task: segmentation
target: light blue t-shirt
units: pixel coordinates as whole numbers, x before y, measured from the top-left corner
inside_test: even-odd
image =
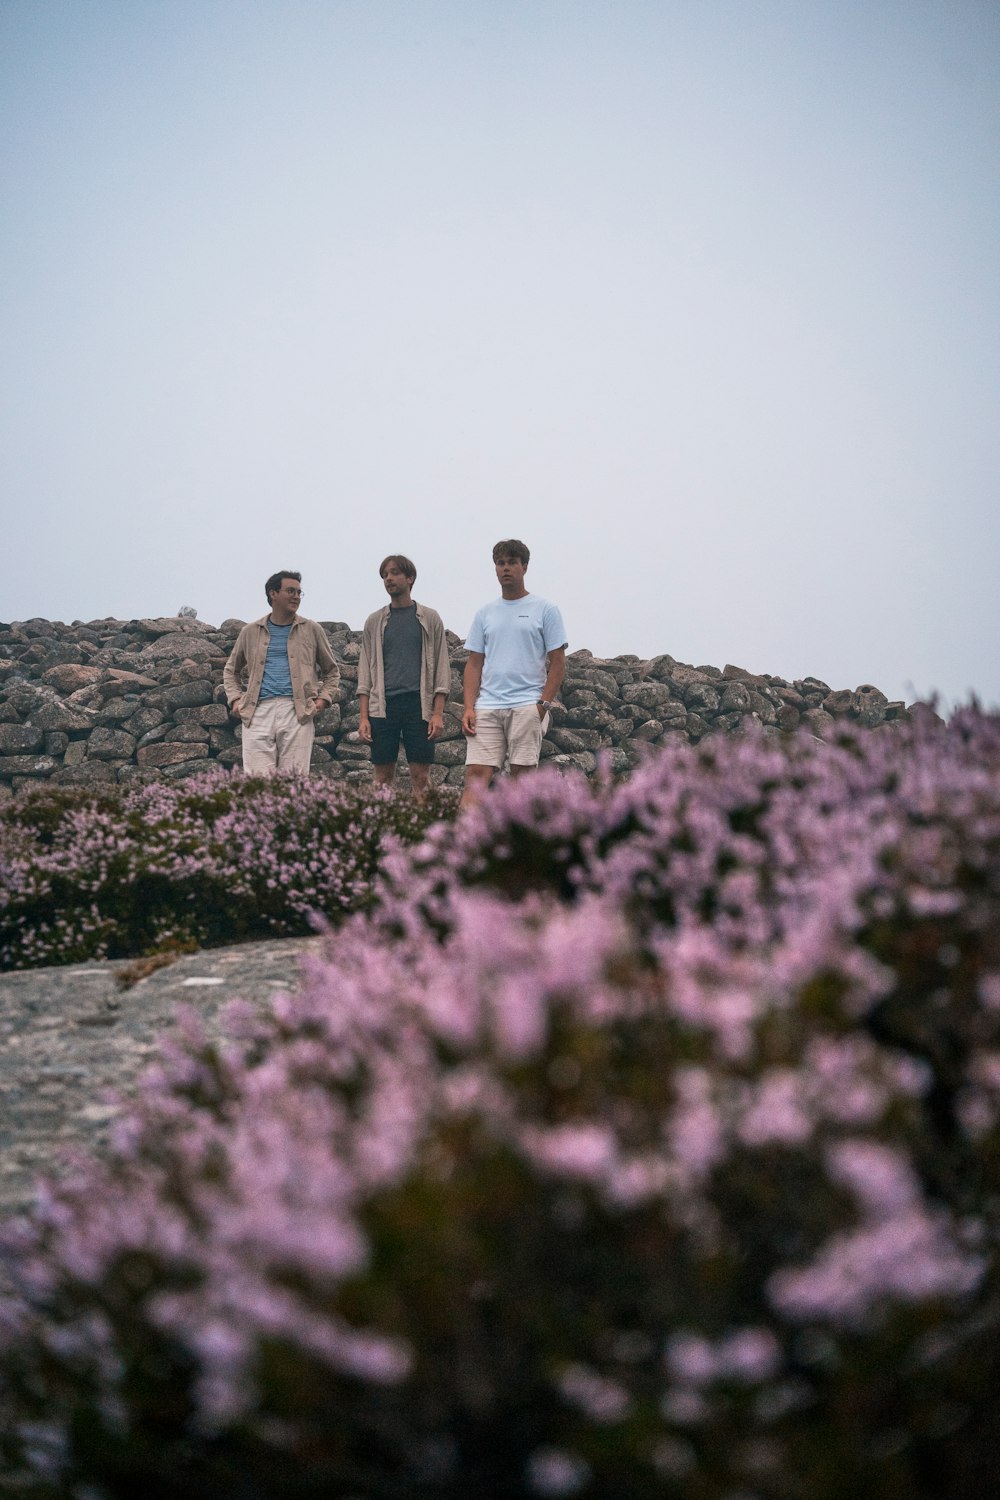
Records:
[[[486,655],[477,709],[505,709],[536,703],[540,698],[547,674],[546,655],[568,643],[559,608],[539,596],[528,594],[517,600],[498,599],[477,611],[465,643],[467,649]]]
[[[293,696],[288,657],[288,638],[292,625],[280,626],[268,619],[267,624],[269,639],[259,698],[263,700],[269,698]]]

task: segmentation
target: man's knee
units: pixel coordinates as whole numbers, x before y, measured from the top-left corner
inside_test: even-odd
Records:
[[[475,763],[465,765],[464,779],[466,783],[488,784],[498,769],[491,765]]]

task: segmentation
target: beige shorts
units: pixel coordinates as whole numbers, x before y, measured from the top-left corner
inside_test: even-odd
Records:
[[[295,770],[308,775],[315,732],[314,721],[310,719],[304,725],[298,722],[292,698],[270,698],[258,703],[250,723],[243,726],[242,735],[243,769],[249,775],[270,775],[277,771]]]
[[[506,761],[518,766],[534,766],[538,764],[543,736],[549,725],[550,715],[546,713],[543,720],[539,718],[536,703],[515,708],[476,710],[476,735],[466,739],[466,765],[488,765],[500,770]]]

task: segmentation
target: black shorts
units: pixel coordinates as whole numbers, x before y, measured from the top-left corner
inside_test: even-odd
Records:
[[[433,764],[435,757],[434,741],[428,738],[428,726],[421,716],[421,700],[419,691],[393,695],[387,699],[387,716],[383,718],[371,718],[372,740],[372,762],[376,765],[393,764],[397,760],[400,740],[403,744],[408,763]]]

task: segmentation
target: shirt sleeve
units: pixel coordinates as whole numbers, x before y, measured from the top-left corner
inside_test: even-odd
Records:
[[[373,643],[372,616],[369,616],[363,628],[361,647],[358,661],[357,696],[370,696],[373,683],[373,665],[372,661]]]
[[[451,690],[451,673],[449,653],[443,623],[435,611],[431,621],[431,637],[434,667],[433,674],[433,688],[435,695],[442,692],[447,699]]]
[[[547,652],[566,646],[568,642],[566,633],[560,610],[554,604],[549,604],[545,611],[543,619],[543,639],[545,648]]]
[[[465,645],[466,649],[481,654],[485,654],[485,636],[481,612],[477,612],[473,620]]]

